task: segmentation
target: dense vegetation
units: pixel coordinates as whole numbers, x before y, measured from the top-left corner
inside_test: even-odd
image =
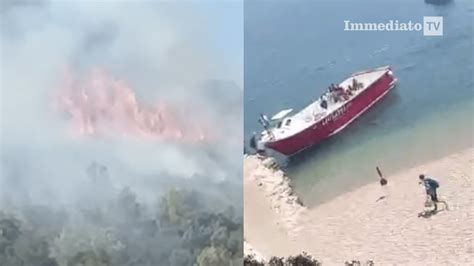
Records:
[[[206,207],[205,196],[195,191],[170,189],[153,209],[137,202],[136,195],[127,187],[117,195],[116,199],[101,208],[85,208],[73,212],[69,210],[43,206],[24,206],[12,212],[0,212],[0,265],[19,266],[115,266],[128,265],[133,266],[178,265],[242,265],[242,218],[235,214],[232,208],[219,211]]]
[[[296,256],[291,256],[286,258],[280,257],[272,257],[266,264],[257,260],[251,255],[245,256],[244,261],[244,266],[263,266],[267,265],[272,266],[321,266],[322,264],[311,256],[304,252]]]
[[[323,264],[311,256],[304,252],[296,256],[291,256],[286,258],[280,257],[273,257],[266,263],[258,260],[252,255],[246,255],[244,259],[244,266],[320,266]],[[359,261],[353,260],[351,261],[346,261],[344,266],[360,266],[364,265],[369,266],[374,266],[375,264],[371,261],[366,262],[365,264]]]

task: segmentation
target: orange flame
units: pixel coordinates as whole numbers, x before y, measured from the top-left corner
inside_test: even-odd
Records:
[[[71,117],[74,131],[80,135],[99,135],[110,134],[126,136],[159,139],[169,139],[194,142],[206,140],[206,136],[200,124],[193,124],[190,118],[187,122],[173,109],[165,104],[157,104],[148,106],[140,105],[132,88],[125,82],[111,76],[102,69],[94,69],[84,77],[77,77],[70,73],[66,75],[64,87],[59,91],[59,110],[68,113]]]

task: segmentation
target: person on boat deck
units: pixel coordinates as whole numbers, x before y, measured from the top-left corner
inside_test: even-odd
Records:
[[[342,98],[343,96],[344,100],[348,100],[349,99],[351,94],[353,94],[348,90],[344,89],[343,87],[339,87],[341,90]]]
[[[346,91],[345,89],[345,91],[348,96],[349,99],[352,95],[353,97],[353,93],[350,87],[350,84],[349,87]]]
[[[352,81],[352,88],[355,90],[359,89],[358,88],[358,83],[356,79],[354,78]]]
[[[338,86],[339,87],[335,87],[334,91],[333,95],[334,94],[336,101],[337,102],[349,99],[347,94],[343,88]]]
[[[328,107],[327,101],[325,100],[324,99],[321,103],[321,107],[325,109],[329,108]]]
[[[324,109],[327,109],[328,105],[328,100],[327,93],[325,93],[321,95],[320,100],[320,107]]]
[[[325,98],[323,99],[329,103],[334,103],[334,93],[330,93],[329,92],[325,93],[323,97]]]
[[[349,100],[350,96],[350,92],[346,91],[347,90],[342,89],[342,96],[345,101]]]
[[[437,188],[439,187],[439,183],[435,180],[431,178],[425,178],[425,175],[423,174],[419,174],[420,184],[422,181],[425,187],[426,193],[430,197],[434,204],[434,210],[432,211],[436,212],[437,210],[438,197],[437,196]]]
[[[268,119],[265,115],[261,114],[260,113],[259,121],[263,126],[266,130],[268,128],[270,124]]]

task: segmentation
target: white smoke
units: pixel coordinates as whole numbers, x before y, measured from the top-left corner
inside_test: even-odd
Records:
[[[231,62],[214,55],[212,48],[213,42],[221,36],[210,31],[214,22],[208,19],[205,8],[195,8],[198,3],[100,2],[77,1],[71,2],[3,1],[0,8],[1,21],[1,155],[0,198],[19,201],[69,203],[82,196],[90,184],[86,171],[87,167],[95,161],[105,165],[114,184],[131,187],[144,195],[161,187],[147,185],[165,173],[167,177],[212,176],[221,179],[231,179],[239,185],[241,176],[242,128],[241,113],[241,74],[234,69],[242,62]],[[140,102],[152,102],[158,99],[199,109],[215,121],[216,132],[225,133],[212,147],[177,143],[147,142],[122,138],[94,139],[74,139],[66,133],[67,119],[62,119],[54,109],[52,99],[55,89],[61,86],[66,68],[71,68],[78,73],[86,72],[96,66],[101,66],[132,85]],[[224,93],[210,90],[207,81],[213,79],[228,80],[217,84],[217,90],[230,90]],[[235,97],[231,101],[213,96],[226,94]],[[221,5],[222,10],[235,8],[235,5]],[[201,119],[189,112],[189,119]],[[241,50],[227,52],[239,54]],[[221,100],[228,106],[223,106]]]

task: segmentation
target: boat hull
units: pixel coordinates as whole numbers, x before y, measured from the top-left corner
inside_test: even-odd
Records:
[[[347,102],[330,116],[289,137],[265,143],[266,147],[288,156],[293,155],[301,151],[317,144],[323,140],[339,132],[361,115],[386,95],[396,84],[396,78],[389,74],[389,70],[357,96]]]

